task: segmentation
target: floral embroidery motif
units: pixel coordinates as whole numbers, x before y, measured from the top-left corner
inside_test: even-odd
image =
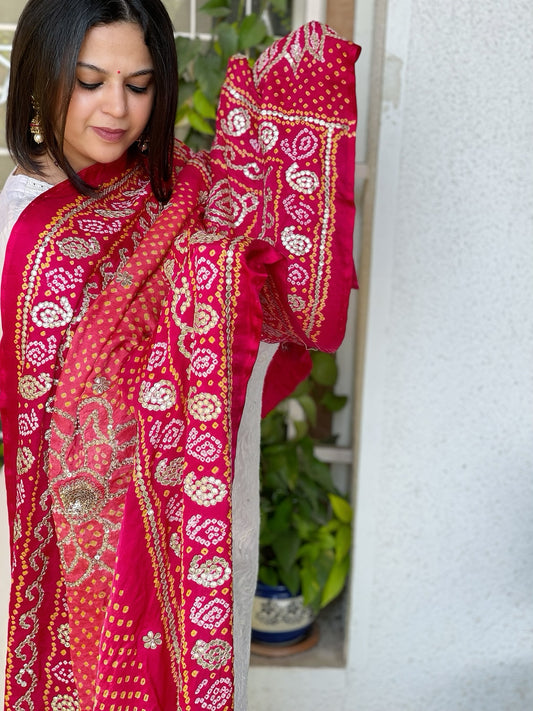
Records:
[[[158,646],[162,645],[162,636],[160,632],[155,633],[152,631],[148,631],[146,635],[143,636],[142,640],[146,649],[156,650]]]
[[[61,306],[53,302],[45,301],[37,304],[31,311],[31,316],[35,324],[40,327],[49,328],[61,327],[67,325],[72,321],[73,315],[72,309],[66,297],[60,297],[60,302]]]
[[[231,655],[231,646],[224,640],[217,639],[207,642],[199,639],[194,646],[191,653],[192,658],[196,660],[199,665],[210,670],[219,669],[229,662]]]
[[[174,384],[168,380],[162,380],[154,383],[143,382],[140,389],[139,398],[140,404],[147,409],[155,411],[162,411],[170,408],[176,403],[176,392]]]
[[[203,422],[211,421],[218,418],[222,411],[222,407],[220,399],[215,394],[209,393],[198,393],[189,399],[189,411],[194,418]]]
[[[228,490],[227,485],[220,480],[212,476],[205,476],[199,479],[195,479],[195,474],[191,472],[186,477],[184,481],[184,492],[194,501],[203,506],[210,506],[220,502],[227,496]]]
[[[227,529],[227,524],[217,519],[202,519],[202,515],[198,514],[189,519],[186,529],[187,535],[193,540],[206,546],[216,545],[225,539]],[[203,532],[205,536],[201,535]]]
[[[111,384],[109,380],[103,376],[96,376],[92,383],[92,388],[94,393],[100,395],[107,391]]]
[[[232,694],[232,683],[230,678],[222,678],[215,681],[207,690],[204,696],[200,696],[196,697],[195,702],[201,706],[206,711],[218,711],[225,706]],[[203,691],[209,682],[207,678],[198,685],[198,692]]]
[[[65,515],[69,520],[85,518],[94,511],[101,501],[101,495],[97,488],[83,478],[63,486],[59,490],[59,495],[62,502]]]
[[[221,585],[228,581],[231,575],[231,568],[229,564],[225,559],[218,556],[202,561],[201,555],[195,555],[192,559],[188,574],[188,578],[205,587],[211,588],[215,588]]]
[[[228,619],[230,612],[230,606],[228,602],[222,598],[216,598],[212,599],[204,596],[197,596],[192,607],[190,616],[193,623],[205,629],[219,628]]]
[[[250,128],[251,122],[250,115],[248,111],[241,107],[237,107],[229,112],[227,116],[221,123],[223,131],[229,135],[236,136],[241,136]]]
[[[306,254],[311,250],[312,246],[311,240],[307,236],[296,233],[294,226],[289,226],[282,231],[281,240],[284,247],[291,253],[297,256],[302,256]]]
[[[299,169],[297,163],[293,163],[286,171],[286,177],[287,181],[292,188],[298,192],[305,194],[311,194],[316,191],[320,184],[318,176],[314,173],[312,171]]]

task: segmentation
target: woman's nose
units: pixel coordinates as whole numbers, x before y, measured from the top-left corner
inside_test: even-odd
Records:
[[[125,92],[123,86],[111,86],[106,94],[105,101],[103,108],[104,112],[116,117],[120,117],[125,115],[127,111],[127,104]]]

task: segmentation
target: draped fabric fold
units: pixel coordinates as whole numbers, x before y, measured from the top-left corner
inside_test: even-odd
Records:
[[[87,169],[85,179],[103,187],[95,197],[80,196],[67,182],[56,186],[32,202],[17,222],[9,241],[2,285],[2,409],[12,544],[13,573],[5,709],[68,711],[228,710],[233,708],[233,665],[231,495],[235,445],[246,389],[260,340],[282,343],[266,378],[265,401],[269,407],[306,373],[291,366],[304,363],[307,348],[336,349],[343,336],[350,289],[354,286],[352,247],[356,110],[353,66],[360,49],[313,22],[272,45],[251,69],[244,57],[231,60],[218,111],[216,140],[210,153],[194,154],[178,142],[175,151],[175,183],[171,201],[163,207],[153,198],[144,166],[124,160]]]

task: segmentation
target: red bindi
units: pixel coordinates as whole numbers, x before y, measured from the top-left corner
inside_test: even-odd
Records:
[[[117,74],[120,74],[120,70],[117,70]]]

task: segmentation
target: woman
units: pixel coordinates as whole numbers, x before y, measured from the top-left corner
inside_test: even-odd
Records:
[[[255,580],[258,431],[261,386],[268,365],[263,409],[288,393],[307,372],[307,348],[335,349],[343,336],[349,290],[355,283],[351,255],[355,113],[353,66],[359,49],[313,23],[267,49],[251,71],[245,58],[231,60],[218,111],[216,140],[209,154],[195,154],[172,140],[176,79],[172,26],[159,0],[30,0],[22,14],[14,43],[7,125],[9,146],[17,165],[0,198],[9,216],[4,231],[9,233],[2,280],[2,405],[13,568],[5,708],[67,710],[244,709],[250,602]]]

